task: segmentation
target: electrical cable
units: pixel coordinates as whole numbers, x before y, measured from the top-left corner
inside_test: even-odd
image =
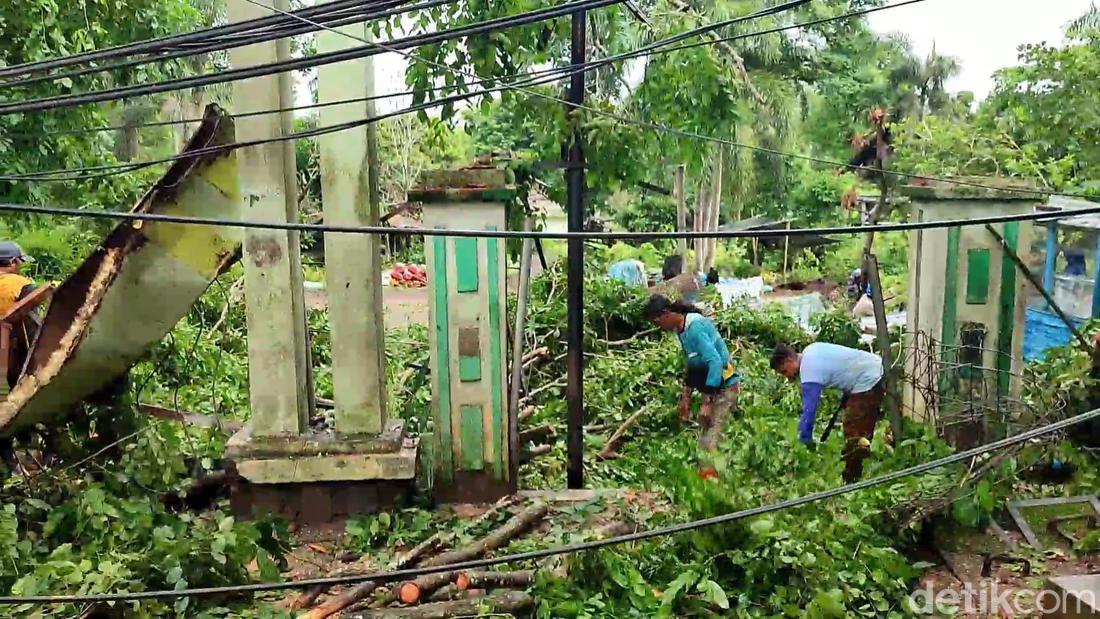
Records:
[[[265,76],[369,57],[389,51],[395,51],[433,44],[453,39],[480,35],[503,29],[532,24],[556,18],[581,10],[591,10],[620,3],[624,0],[573,0],[561,5],[496,18],[436,32],[399,39],[386,46],[377,43],[300,58],[206,74],[178,78],[152,83],[23,101],[0,104],[0,114],[27,113],[123,99]]]
[[[516,90],[538,97],[567,104],[577,109],[581,109],[631,125],[699,140],[715,142],[733,147],[744,148],[759,152],[843,168],[860,169],[850,164],[827,159],[739,143],[631,118],[580,104],[572,104],[558,97],[528,90],[516,84],[512,84],[478,92],[461,94],[423,104],[428,107],[432,107],[503,89]],[[55,180],[59,181],[86,180],[132,171],[158,164],[204,153],[196,150],[189,153],[154,161],[131,164],[116,164],[79,169],[72,171],[115,170],[117,172],[88,176],[55,176],[47,178],[48,175],[69,172],[69,170],[31,173],[23,175],[3,176],[0,180]],[[376,121],[378,117],[283,136],[210,148],[217,152],[267,143],[311,137],[356,127]],[[720,24],[714,24],[655,43],[647,47],[666,44],[673,39],[677,40],[739,21],[786,10],[805,3],[809,0],[798,0]],[[900,177],[933,180],[943,183],[985,189],[999,189],[982,184],[958,179],[951,179],[873,168],[864,169]],[[1080,197],[1073,193],[1023,188],[1015,188],[1016,192],[1043,196],[1056,195]],[[428,63],[453,72],[458,75],[478,76],[457,70],[452,67],[429,61]],[[404,51],[377,44],[380,48],[408,56]],[[347,33],[333,31],[361,42],[366,40]],[[568,75],[587,70],[586,65],[581,65]],[[277,11],[278,10],[253,0],[246,1]],[[414,111],[415,107],[407,110],[390,114],[386,117]],[[564,74],[553,80],[562,79],[566,78]]]
[[[561,98],[512,85],[509,90],[515,90],[540,98],[564,104],[571,110],[582,110],[634,126],[694,139],[719,143],[738,148],[843,168],[873,172],[905,178],[931,180],[953,185],[992,190],[999,189],[984,184],[956,179],[949,179],[869,167],[862,167],[812,156],[786,152],[717,138],[645,121],[571,102]],[[650,45],[643,48],[666,44],[673,39],[678,39],[705,33],[737,22],[785,12],[806,4],[807,0],[794,0],[749,15],[705,26]],[[1046,196],[1055,195],[1080,197],[1073,193],[1016,188],[1017,192]],[[460,76],[478,76],[437,62],[420,59],[424,63],[449,71]],[[290,14],[256,0],[245,0],[251,3],[285,15]],[[415,61],[407,52],[381,44],[376,45]],[[362,42],[366,40],[351,34],[333,30],[338,34]],[[578,65],[574,72],[586,70],[586,65]],[[295,17],[299,20],[309,22],[306,18]]]
[[[79,53],[63,57],[0,68],[0,78],[49,70],[142,53],[148,53],[173,49],[186,44],[207,42],[217,37],[245,33],[254,30],[289,24],[292,19],[285,16],[273,15],[206,28],[182,34],[171,35],[120,45],[105,49]],[[332,12],[375,3],[376,0],[338,0],[303,8],[291,13],[304,17],[323,16]]]
[[[701,41],[670,48],[633,50],[585,63],[584,67],[589,70],[631,59],[656,56],[691,48],[747,39],[825,24],[928,1],[924,0],[906,0],[901,2],[849,12],[836,16],[782,26],[736,35]],[[291,112],[405,96],[507,80],[526,76],[530,77],[553,73],[563,69],[551,68],[536,71],[524,72],[480,79],[455,85],[442,85],[421,89],[334,101],[306,104],[269,110],[256,111],[234,115],[234,119],[261,115]],[[203,118],[195,118],[145,123],[134,125],[120,125],[51,131],[36,133],[11,133],[7,137],[32,139],[62,135],[77,135],[87,133],[162,127],[184,124],[195,124],[203,122]],[[695,37],[695,29],[684,34]],[[659,45],[668,45],[667,41],[662,40]]]
[[[536,560],[554,556],[582,552],[673,535],[787,510],[888,484],[909,477],[919,476],[928,472],[1051,435],[1100,417],[1100,408],[1043,426],[981,446],[876,477],[778,502],[702,519],[607,538],[512,554],[451,564],[345,576],[312,579],[278,583],[267,583],[187,589],[79,595],[0,596],[0,605],[106,603],[274,591],[324,586],[350,585],[370,581],[382,583],[410,579],[429,574],[486,568],[505,564]]]
[[[207,151],[197,150],[160,159],[134,163],[112,164],[54,171],[44,171],[15,175],[0,176],[0,181],[13,181],[36,180],[43,182],[89,180],[138,170],[159,164],[213,152],[224,152],[244,147],[317,136],[361,126],[379,120],[467,99],[503,90],[515,90],[561,102],[558,98],[530,91],[525,89],[554,81],[559,81],[614,61],[616,56],[579,66],[550,69],[546,73],[564,72],[557,76],[498,86],[477,91],[470,91],[422,103],[409,108],[374,117],[261,140],[215,147]],[[650,50],[737,23],[775,14],[803,5],[811,0],[794,0],[787,3],[742,16],[711,24],[652,43],[634,52]],[[335,33],[369,44],[368,40],[333,29]],[[409,57],[407,53],[378,44],[383,49]],[[494,80],[466,73],[482,83]],[[245,0],[259,6],[273,10],[278,10],[253,0]],[[455,69],[434,63],[430,63],[447,69],[458,74],[464,74]],[[87,172],[99,172],[114,171],[113,173],[86,175]],[[267,114],[268,110],[257,113]]]
[[[212,53],[249,45],[316,32],[321,27],[309,25],[285,29],[246,38],[215,42],[200,48],[175,50],[158,56],[131,59],[117,63],[83,68],[65,72],[25,78],[17,81],[0,83],[0,88],[15,88],[64,79],[72,79],[95,73],[118,71],[152,63],[166,62],[182,58]],[[453,3],[455,0],[431,0],[411,6],[403,6],[410,0],[389,0],[381,5],[387,8],[370,12],[358,11],[350,15],[338,14],[322,22],[331,27],[339,27],[370,20],[383,19],[413,11],[429,9]]]
[[[1100,206],[1080,209],[993,216],[969,219],[933,220],[913,222],[883,223],[872,225],[756,230],[606,232],[570,232],[421,228],[393,228],[382,226],[348,226],[291,222],[267,222],[185,216],[153,213],[102,211],[10,204],[0,204],[0,211],[138,222],[151,222],[320,233],[337,233],[466,238],[522,239],[526,238],[561,240],[573,238],[607,240],[635,240],[715,238],[724,239],[751,238],[778,238],[814,235],[829,235],[898,232],[1019,222],[1053,221],[1087,215],[1100,214]]]

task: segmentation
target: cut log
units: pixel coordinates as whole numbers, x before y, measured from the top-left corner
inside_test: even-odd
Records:
[[[351,615],[349,619],[454,619],[458,617],[474,617],[485,616],[485,612],[500,614],[516,614],[531,610],[535,605],[535,599],[525,592],[509,591],[497,595],[450,601],[431,603],[413,607],[374,609]]]
[[[636,424],[646,410],[647,409],[643,407],[625,420],[615,432],[598,455],[599,459],[604,460],[609,459],[615,456],[618,448],[623,441],[627,431]]]
[[[519,436],[521,445],[542,440],[551,437],[556,436],[556,432],[555,427],[551,424],[540,426],[522,431]]]
[[[455,586],[460,590],[479,589],[512,588],[516,589],[529,587],[532,583],[534,578],[534,571],[530,570],[522,571],[473,571],[459,572],[454,579]]]
[[[538,445],[524,450],[521,456],[521,463],[527,463],[540,456],[545,455],[551,452],[553,448],[551,445]]]
[[[439,589],[452,583],[456,575],[452,572],[441,572],[443,573],[428,574],[400,584],[397,588],[397,599],[407,605],[415,605]],[[382,607],[389,604],[378,604]]]
[[[417,562],[453,541],[455,537],[455,532],[448,530],[436,533],[404,554],[398,556],[386,566],[389,571],[403,569],[414,566]],[[327,586],[320,586],[303,592],[291,605],[291,610],[298,610],[312,606],[321,595],[327,590]],[[517,496],[506,496],[501,499],[474,521],[471,526],[475,526],[491,518],[517,500]],[[392,589],[383,597],[389,599],[387,605],[397,600],[397,589]],[[349,568],[344,568],[331,575],[343,576],[347,574]],[[371,589],[362,595],[361,599],[373,592],[378,585],[374,585]],[[351,605],[359,600],[352,600]]]
[[[368,596],[377,589],[377,584],[372,581],[367,581],[357,585],[338,595],[328,599],[323,603],[305,614],[299,619],[326,619],[334,614],[338,613]]]
[[[525,531],[546,516],[549,508],[545,503],[537,502],[514,516],[505,523],[478,541],[464,548],[438,555],[424,562],[424,566],[429,567],[440,566],[472,560],[480,558],[486,554],[500,548]]]
[[[441,588],[428,597],[430,602],[436,602],[466,599],[483,596],[486,591],[479,589],[460,590],[455,584],[450,584]]]

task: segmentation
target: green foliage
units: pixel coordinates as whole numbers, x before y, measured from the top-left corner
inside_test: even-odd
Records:
[[[832,343],[851,348],[861,348],[860,338],[861,334],[859,323],[850,312],[840,309],[836,309],[831,311],[818,314],[811,318],[811,327],[816,331],[816,341]]]
[[[32,0],[0,6],[0,65],[16,65],[190,30],[203,22],[203,16],[185,0],[86,0],[78,10],[52,0]],[[81,106],[33,114],[8,114],[0,118],[0,169],[9,174],[117,163],[114,155],[115,137],[108,132],[67,135],[43,135],[52,132],[110,125],[111,106]],[[85,181],[0,183],[0,202],[121,210],[129,208],[147,181],[158,173],[155,169],[120,176]],[[149,64],[136,69],[42,82],[34,85],[6,88],[1,98],[8,102],[152,81],[182,74],[187,68],[179,62]]]
[[[1081,29],[1062,47],[1044,44],[1023,45],[1020,49],[1020,65],[998,71],[995,88],[983,112],[992,118],[997,130],[1005,133],[1033,157],[1060,170],[1069,170],[1069,176],[1079,181],[1097,180],[1091,171],[1100,161],[1100,148],[1092,138],[1100,128],[1100,118],[1089,110],[1095,110],[1095,98],[1092,94],[1092,87],[1100,76],[1100,32],[1094,29]],[[1047,175],[1045,181],[1056,188],[1073,183],[1062,177]]]

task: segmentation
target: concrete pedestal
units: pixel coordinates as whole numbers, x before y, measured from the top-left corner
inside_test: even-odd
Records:
[[[431,370],[435,429],[433,436],[433,495],[440,501],[491,500],[514,491],[515,481],[509,476],[510,438],[508,432],[506,394],[506,313],[505,244],[503,239],[435,237],[425,239],[430,301]],[[506,230],[506,204],[514,195],[509,171],[492,168],[475,168],[425,173],[420,186],[410,192],[410,200],[423,202],[423,221],[426,228]]]
[[[413,490],[418,466],[418,440],[407,438],[402,420],[387,420],[383,316],[379,241],[374,235],[325,234],[329,316],[332,335],[333,423],[324,430],[311,426],[312,381],[305,326],[302,274],[297,234],[251,230],[245,244],[252,412],[251,425],[231,438],[227,451],[244,482],[235,493],[233,504],[238,514],[279,513],[300,524],[331,524],[351,515],[386,509]],[[377,167],[368,126],[321,137],[320,145],[325,223],[349,226],[378,225],[377,179],[369,171]],[[249,218],[280,222],[297,220],[292,146],[276,144],[241,151],[243,191],[251,187]],[[321,103],[373,94],[373,67],[367,59],[322,67],[318,76]],[[238,110],[290,106],[290,74],[238,83],[234,92]],[[285,42],[249,46],[233,52],[234,65],[248,66],[286,56]],[[326,106],[321,112],[322,125],[334,125],[374,115],[369,103]],[[268,137],[287,132],[277,117],[256,118],[245,137]],[[318,47],[325,52],[357,46],[356,40],[332,31],[318,35]],[[256,16],[256,8],[241,0],[229,4],[232,20]],[[366,24],[346,26],[343,33],[362,38],[369,33]]]

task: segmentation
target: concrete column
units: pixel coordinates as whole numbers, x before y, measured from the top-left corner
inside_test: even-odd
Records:
[[[387,401],[384,360],[384,332],[381,275],[380,239],[374,235],[346,234],[326,234],[324,238],[329,312],[331,329],[336,431],[341,434],[380,434],[385,426]],[[380,216],[376,181],[372,182],[377,166],[369,145],[377,139],[363,127],[319,137],[325,222],[334,225],[360,226],[379,225]],[[328,65],[319,69],[319,99],[322,103],[374,95],[374,66],[370,59]],[[346,123],[375,115],[373,101],[321,108],[320,125],[325,126]],[[318,52],[326,52],[362,45],[352,37],[325,31],[318,34]],[[366,23],[341,27],[343,32],[359,38],[368,38]]]
[[[501,239],[436,237],[426,239],[429,292],[431,299],[431,373],[433,390],[435,493],[438,500],[489,500],[511,492],[515,484],[509,473],[509,438],[506,417],[506,333],[505,242]],[[501,230],[506,228],[506,204],[514,193],[509,172],[492,168],[426,173],[419,187],[410,192],[410,199],[423,202],[424,223],[427,228]]]
[[[257,436],[298,435],[306,429],[310,410],[309,365],[306,345],[305,316],[298,236],[285,231],[251,229],[245,232],[244,249],[252,420],[252,433]],[[243,201],[242,218],[251,221],[289,222],[297,220],[297,208],[293,150],[282,142],[238,150],[240,188]],[[293,102],[288,97],[291,74],[235,81],[233,114],[291,106]],[[275,114],[240,119],[236,124],[238,141],[262,140],[282,135],[286,130],[286,119]],[[288,55],[285,43],[268,42],[235,49],[230,54],[232,65],[238,68],[274,62]],[[270,11],[241,0],[230,0],[227,7],[230,21],[240,21],[268,15]],[[278,0],[275,6],[285,10],[289,8],[287,0]]]

